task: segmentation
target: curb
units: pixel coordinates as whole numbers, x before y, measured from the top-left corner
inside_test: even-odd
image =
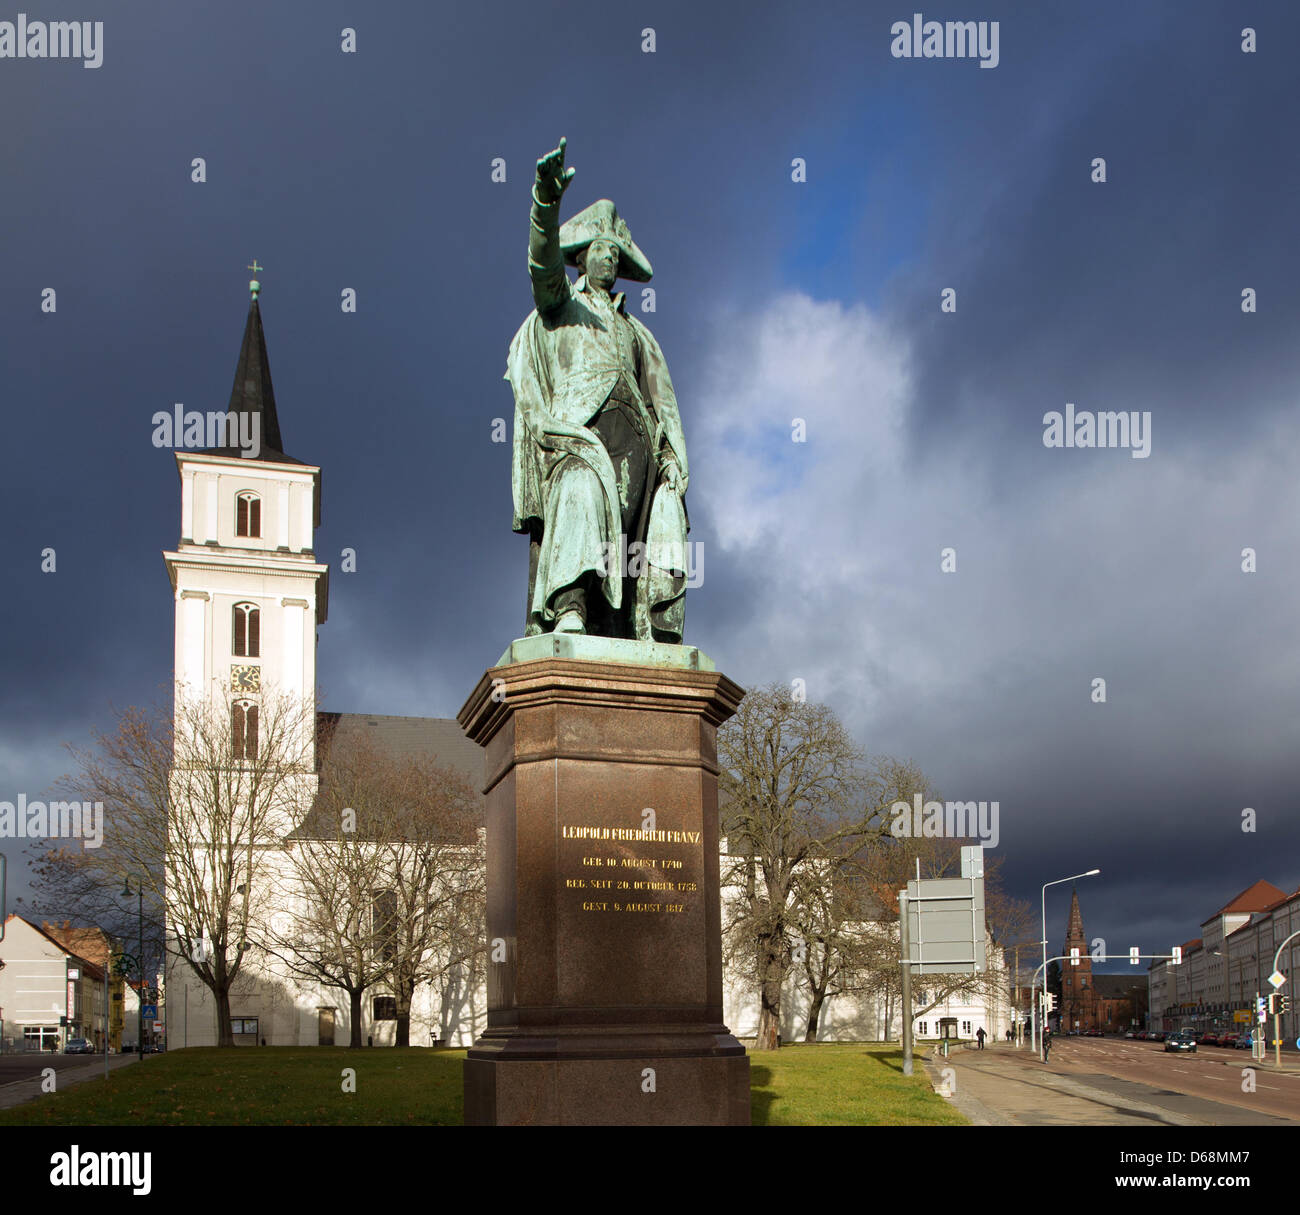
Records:
[[[924,1058],[924,1065],[935,1093],[941,1096],[973,1125],[980,1126],[1009,1126],[1013,1123],[974,1097],[963,1092],[952,1092],[937,1074],[944,1062],[943,1054],[935,1054]]]

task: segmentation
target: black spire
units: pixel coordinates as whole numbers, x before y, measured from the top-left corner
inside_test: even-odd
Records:
[[[251,299],[228,408],[230,444],[208,449],[208,455],[240,455],[239,436],[251,439],[254,416],[258,419],[259,451],[255,458],[265,461],[299,463],[284,453],[258,297],[260,286],[255,280],[250,283]]]

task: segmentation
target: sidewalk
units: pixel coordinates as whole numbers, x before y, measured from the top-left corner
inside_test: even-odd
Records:
[[[1092,1084],[1077,1076],[1051,1071],[1032,1061],[1032,1054],[1005,1047],[984,1051],[954,1050],[947,1061],[940,1055],[925,1058],[926,1072],[937,1089],[946,1078],[956,1086],[950,1099],[954,1107],[977,1125],[1070,1126],[1106,1125],[1113,1126],[1293,1125],[1293,1121],[1202,1098],[1155,1089],[1144,1083],[1116,1078],[1090,1077]]]
[[[44,1095],[42,1091],[43,1077],[39,1074],[0,1085],[0,1109],[10,1108]],[[60,1069],[56,1074],[57,1091],[63,1091],[69,1086],[104,1077],[104,1058],[100,1055],[95,1057],[93,1063],[73,1069]],[[136,1054],[110,1055],[109,1066],[111,1072],[138,1061]]]
[[[976,1125],[1081,1126],[1085,1125],[1184,1126],[1200,1125],[1199,1121],[1137,1101],[1117,1098],[1070,1077],[1045,1071],[1013,1071],[1017,1062],[1008,1058],[1009,1048],[981,1053],[955,1049],[947,1061],[940,1055],[926,1059],[926,1069],[937,1086],[945,1068],[954,1070],[956,1087],[951,1103]]]

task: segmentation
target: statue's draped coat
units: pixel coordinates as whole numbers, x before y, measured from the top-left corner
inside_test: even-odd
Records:
[[[565,323],[574,323],[567,304],[542,315],[534,309],[511,341],[506,375],[515,396],[512,481],[515,531],[540,537],[548,526],[560,528],[552,543],[562,551],[566,541],[563,520],[555,520],[548,509],[556,471],[568,456],[584,463],[595,475],[600,487],[599,500],[583,504],[583,511],[595,517],[603,543],[617,553],[620,533],[620,500],[614,467],[600,437],[587,426],[605,402],[624,370],[614,365],[585,363],[565,369],[556,352]],[[680,642],[684,612],[686,516],[683,498],[659,479],[645,491],[652,495],[645,535],[628,537],[628,543],[644,541],[649,565],[638,581],[637,633],[645,638]],[[613,302],[614,311],[630,325],[636,353],[637,387],[656,427],[651,446],[656,453],[666,446],[679,467],[683,488],[688,476],[686,449],[676,399],[664,356],[649,329],[624,311],[621,294]],[[545,631],[553,622],[549,599],[562,587],[554,582],[544,546],[529,595],[528,632]],[[602,570],[593,560],[587,567],[596,570],[604,596],[612,608],[621,608],[623,598],[622,571],[613,566]],[[572,304],[579,304],[588,288],[585,277],[570,285]],[[581,564],[595,554],[567,554]],[[572,569],[572,559],[553,563]]]

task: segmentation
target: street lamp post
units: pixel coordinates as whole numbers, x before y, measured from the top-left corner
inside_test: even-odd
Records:
[[[1097,867],[1086,872],[1055,880],[1044,884],[1041,894],[1042,930],[1042,961],[1044,992],[1046,994],[1047,970],[1047,937],[1045,907],[1045,890],[1050,886],[1076,880],[1081,877],[1098,875],[1100,871]],[[1037,1021],[1037,1007],[1033,1011],[1034,1020],[1032,1024],[1036,1029]],[[1042,1029],[1046,1029],[1046,1017],[1044,1013]],[[1034,1047],[1041,1050],[1037,1042]]]
[[[137,1010],[137,1056],[142,1062],[143,1054],[143,1017],[145,976],[143,946],[143,884],[138,879],[136,892],[138,899],[138,961],[140,977]],[[124,881],[122,897],[129,898],[132,893],[128,876]]]

